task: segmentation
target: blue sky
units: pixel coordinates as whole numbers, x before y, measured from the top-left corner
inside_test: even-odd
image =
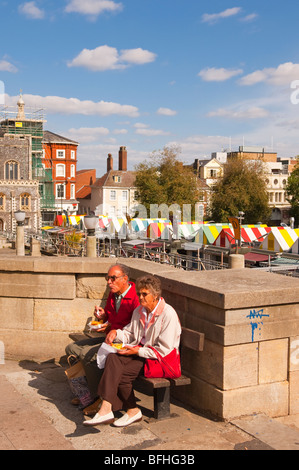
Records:
[[[263,146],[268,150],[274,149],[282,157],[292,157],[299,154],[299,91],[299,56],[298,33],[299,5],[293,0],[236,1],[212,0],[40,0],[32,1],[0,0],[1,31],[0,60],[0,80],[5,86],[5,106],[15,106],[21,88],[27,108],[43,108],[48,121],[44,128],[79,141],[78,169],[96,168],[98,177],[105,173],[107,153],[113,153],[116,168],[119,147],[125,145],[128,150],[129,169],[148,158],[152,151],[171,145],[178,145],[181,150],[180,158],[187,163],[208,156],[213,152],[245,145]]]

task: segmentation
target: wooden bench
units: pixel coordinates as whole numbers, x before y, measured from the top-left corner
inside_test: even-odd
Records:
[[[137,381],[147,385],[152,390],[154,401],[154,419],[159,420],[169,418],[171,417],[170,410],[170,395],[171,387],[188,385],[191,384],[191,379],[184,375],[180,375],[182,376],[176,379],[154,378],[145,378],[143,375],[138,377]],[[180,344],[180,349],[181,355],[183,347],[190,349],[197,352],[203,351],[204,345],[204,334],[190,329],[182,328],[182,332]],[[96,337],[97,333],[91,333],[87,332],[85,333],[73,333],[68,336],[74,341],[78,341],[83,339]]]

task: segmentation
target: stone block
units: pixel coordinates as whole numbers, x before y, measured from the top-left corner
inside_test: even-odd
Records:
[[[270,417],[287,416],[289,409],[289,386],[288,382],[281,382],[279,383],[266,384],[250,387],[240,388],[235,390],[225,391],[221,392],[223,396],[222,400],[223,404],[222,418],[228,420],[238,417],[248,415],[255,413],[263,413]]]
[[[295,337],[291,337],[290,340],[290,361],[289,370],[292,371],[299,371],[299,336]]]
[[[299,370],[295,370],[297,371],[291,371],[289,377],[290,397],[290,409],[289,414],[293,415],[295,414],[299,414]]]
[[[212,385],[214,385],[221,390],[228,390],[237,388],[253,386],[258,384],[258,349],[256,344],[249,344],[225,347],[205,339],[204,350],[197,353],[184,347],[182,350],[182,368],[186,371],[187,375],[191,375],[205,381]]]
[[[29,273],[24,272],[20,273],[10,272],[11,273],[0,272],[0,297],[38,298],[49,298],[53,299],[57,298],[66,299],[71,299],[75,298],[75,275],[57,274]]]
[[[173,397],[174,397],[197,410],[204,410],[206,414],[207,412],[221,419],[223,415],[223,395],[221,391],[216,387],[201,380],[195,377],[191,376],[192,380],[190,385],[178,387],[174,387],[171,392]]]
[[[264,341],[259,344],[259,383],[261,384],[265,383],[278,382],[286,381],[288,378],[288,367],[289,347],[289,343],[288,339],[279,339],[281,340]]]
[[[201,352],[196,352],[185,347],[182,348],[182,368],[186,375],[202,380],[221,389],[223,386],[223,376],[224,374],[223,361],[224,347],[205,339],[204,350]]]
[[[2,329],[12,329],[15,325],[17,335],[20,330],[33,330],[33,299],[24,299],[16,298],[0,297],[0,324]]]
[[[103,276],[94,274],[90,275],[91,274],[78,274],[76,282],[76,296],[79,298],[100,299],[107,298],[109,294],[109,290],[107,288],[107,284],[105,279]]]
[[[223,384],[221,388],[224,390],[238,389],[240,388],[253,386],[258,384],[258,345],[254,343],[248,344],[240,344],[235,346],[225,347],[224,346],[223,368],[224,366]]]
[[[86,324],[92,319],[95,305],[98,304],[104,306],[104,304],[100,299],[97,303],[94,299],[56,300],[42,299],[44,300],[36,300],[34,306],[34,330],[39,331],[56,331],[71,332],[84,331]]]
[[[0,329],[0,340],[3,341],[5,349],[5,360],[21,360],[44,361],[54,359],[58,359],[65,355],[65,347],[73,341],[69,338],[69,334],[65,332],[49,332],[27,331],[21,331],[16,335],[15,330],[4,330]]]

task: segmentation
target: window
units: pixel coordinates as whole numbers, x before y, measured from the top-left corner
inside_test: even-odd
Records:
[[[116,201],[116,191],[114,190],[110,190],[110,200],[112,201]]]
[[[56,158],[61,158],[59,159],[63,158],[64,160],[65,156],[65,150],[57,150],[56,153]]]
[[[76,155],[75,156],[75,151],[73,150],[71,150],[71,159],[75,159]]]
[[[22,193],[20,197],[20,209],[24,211],[30,211],[30,206],[31,198],[30,194],[26,193]]]
[[[121,182],[121,176],[113,176],[113,181],[119,183]]]
[[[56,185],[56,198],[65,198],[65,185],[63,184],[60,184]]]
[[[71,177],[74,178],[75,176],[75,165],[72,164],[71,167]]]
[[[0,194],[0,210],[4,211],[5,209],[5,196],[4,194]]]
[[[213,169],[211,169],[210,172],[210,177],[212,178],[217,177],[217,170]]]
[[[63,164],[57,164],[56,167],[56,177],[65,177],[65,165]]]
[[[71,199],[75,199],[75,184],[71,184],[71,190],[70,197]]]
[[[128,197],[127,191],[122,191],[122,199],[123,201],[127,201]]]
[[[5,164],[5,179],[8,180],[18,180],[19,178],[19,164],[16,162],[14,161],[10,161]]]

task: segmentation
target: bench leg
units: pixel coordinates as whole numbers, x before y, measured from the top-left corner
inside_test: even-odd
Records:
[[[169,418],[170,416],[170,388],[168,387],[166,388],[160,388],[154,389],[154,418],[157,419],[162,419]]]

